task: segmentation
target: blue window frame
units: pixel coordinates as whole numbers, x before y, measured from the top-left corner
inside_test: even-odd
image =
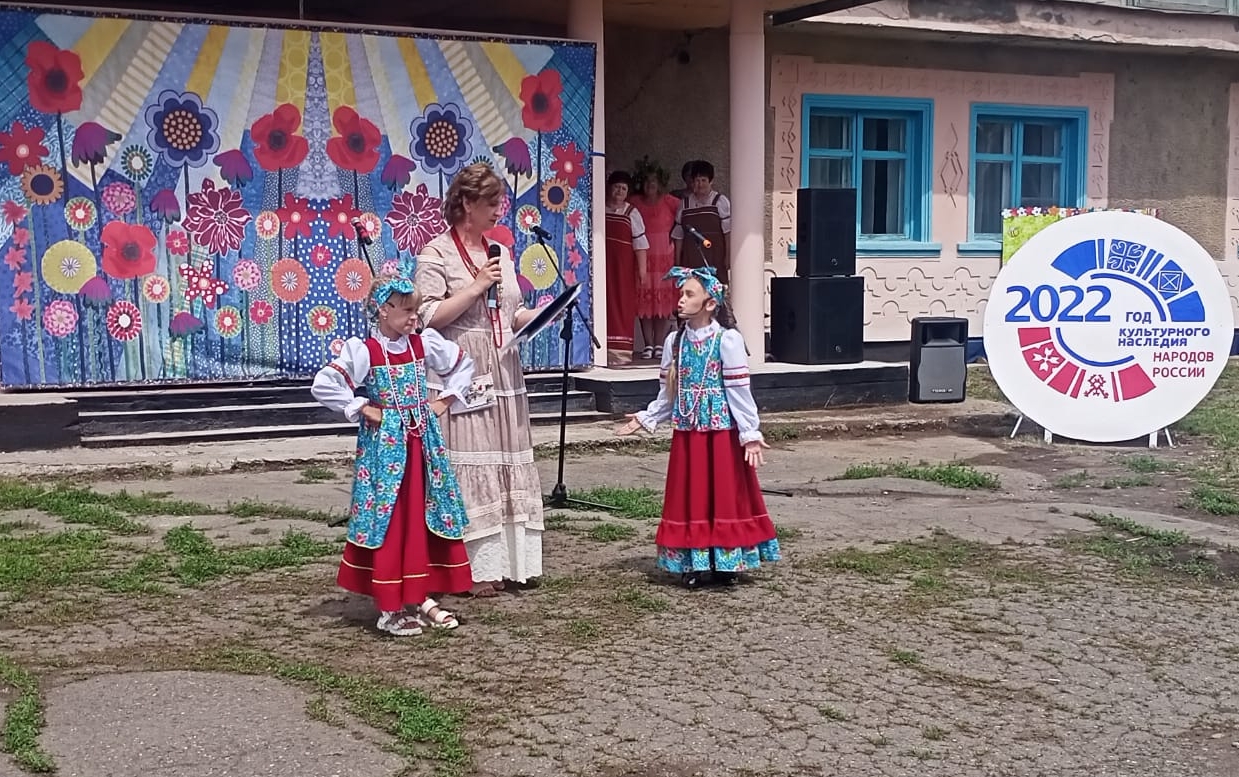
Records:
[[[969,242],[959,245],[960,252],[992,254],[1001,251],[1002,211],[1007,208],[1028,207],[1080,207],[1084,204],[1088,109],[1083,108],[974,104],[971,110],[969,212]]]
[[[941,246],[930,242],[932,187],[932,101],[925,100],[822,95],[807,95],[803,98],[801,186],[824,188],[855,188],[857,192],[857,250],[859,255],[916,256],[937,256]]]

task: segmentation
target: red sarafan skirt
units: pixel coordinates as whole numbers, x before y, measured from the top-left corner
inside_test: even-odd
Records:
[[[725,550],[763,548],[776,539],[776,531],[766,508],[755,469],[746,462],[737,429],[714,431],[677,431],[673,433],[662,517],[655,537],[662,557],[665,550]]]
[[[400,611],[407,605],[419,605],[432,595],[468,592],[474,584],[463,540],[449,540],[429,532],[424,518],[425,496],[421,438],[409,437],[405,472],[383,544],[378,549],[367,549],[351,543],[346,544],[336,583],[346,590],[373,598],[379,611]]]

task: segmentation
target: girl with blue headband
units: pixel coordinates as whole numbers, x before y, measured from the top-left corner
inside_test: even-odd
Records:
[[[349,337],[336,358],[316,375],[311,391],[317,401],[359,425],[354,480],[346,544],[336,583],[346,590],[373,598],[379,611],[378,630],[398,636],[421,635],[423,626],[453,630],[459,625],[455,615],[438,605],[434,594],[468,592],[473,580],[462,536],[468,519],[437,420],[453,402],[461,402],[472,386],[473,359],[432,329],[421,329],[417,312],[421,297],[413,283],[413,262],[405,259],[373,282],[368,308],[374,327],[367,338]],[[442,376],[446,386],[435,401],[427,401],[426,368]]]
[[[781,558],[775,529],[767,511],[756,474],[768,445],[764,442],[756,406],[751,393],[746,348],[726,309],[723,286],[711,267],[690,269],[677,266],[668,273],[681,292],[676,310],[683,327],[666,339],[660,373],[661,389],[656,399],[615,432],[619,435],[630,435],[643,428],[652,433],[660,422],[671,420],[674,427],[661,521],[656,536],[658,567],[681,577],[686,587],[699,587],[708,572],[716,583],[735,584],[737,575]]]

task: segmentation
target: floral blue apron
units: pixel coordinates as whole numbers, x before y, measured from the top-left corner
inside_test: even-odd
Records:
[[[451,466],[437,418],[428,408],[423,347],[419,336],[409,338],[414,358],[407,364],[391,364],[382,345],[371,339],[366,342],[371,354],[371,368],[366,384],[372,404],[383,408],[382,422],[378,428],[371,428],[362,420],[359,427],[351,512],[347,531],[348,541],[362,547],[377,548],[383,544],[404,474],[408,455],[407,441],[412,437],[421,437],[425,473],[425,523],[433,534],[451,540],[460,540],[468,521],[460,490]]]

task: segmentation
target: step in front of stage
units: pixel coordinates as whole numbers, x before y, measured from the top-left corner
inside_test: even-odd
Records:
[[[0,451],[74,447],[114,447],[144,445],[175,445],[196,442],[255,440],[293,437],[354,435],[357,427],[317,404],[309,392],[309,380],[274,380],[202,385],[118,386],[0,394],[0,409],[8,423],[0,426]],[[752,369],[753,392],[761,412],[809,411],[848,406],[906,403],[908,384],[908,364],[870,361],[843,365],[806,365],[766,363]],[[616,369],[597,368],[572,374],[569,379],[567,422],[574,424],[613,419],[645,408],[660,390],[657,365]],[[539,373],[526,376],[532,423],[544,426],[560,421],[561,375]]]
[[[28,392],[0,395],[0,401],[6,420],[13,419],[7,429],[0,427],[0,449],[6,451],[80,446],[109,447],[144,445],[171,445],[199,442],[253,440],[292,437],[354,435],[357,427],[313,401],[308,381],[281,380],[228,384],[169,386],[132,386],[68,389],[58,393]],[[527,382],[533,424],[555,424],[560,420],[561,382],[558,377],[531,376]],[[567,422],[575,423],[605,419],[609,416],[596,410],[592,393],[569,389]]]

